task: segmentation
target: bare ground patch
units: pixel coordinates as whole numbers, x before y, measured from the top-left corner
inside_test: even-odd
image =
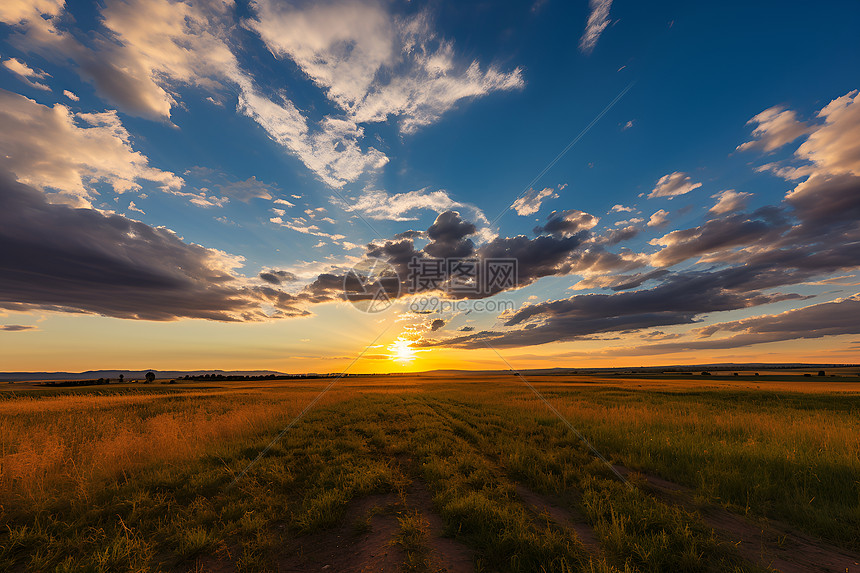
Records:
[[[632,471],[623,466],[615,465],[616,469],[623,475],[630,476],[632,481],[645,484],[647,490],[662,500],[682,507],[701,516],[702,520],[726,540],[736,546],[741,556],[754,563],[777,570],[782,573],[805,573],[816,572],[839,573],[860,573],[860,554],[825,543],[800,532],[794,531],[786,524],[771,520],[761,520],[756,523],[716,505],[697,503],[692,489],[651,474]]]
[[[279,561],[278,570],[282,572],[310,572],[319,571],[353,573],[392,573],[401,571],[404,558],[402,551],[392,542],[398,528],[398,520],[384,509],[398,503],[398,497],[394,494],[384,494],[365,497],[354,501],[350,504],[341,523],[333,529],[304,536],[291,540],[285,557]]]
[[[533,511],[539,515],[547,516],[558,524],[572,528],[590,556],[598,559],[603,556],[602,550],[593,529],[584,516],[575,510],[564,507],[551,498],[537,493],[518,483],[516,487],[516,491],[521,500],[531,507]]]

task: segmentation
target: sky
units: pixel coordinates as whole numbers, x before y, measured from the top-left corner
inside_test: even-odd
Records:
[[[506,2],[347,2],[108,0],[5,0],[0,6],[0,371],[75,371],[95,369],[268,369],[286,372],[382,372],[442,369],[573,368],[743,362],[857,363],[860,355],[860,101],[860,4],[855,2],[649,3],[606,0]],[[421,293],[409,286],[416,264],[470,260],[481,270],[499,259],[516,265],[515,281],[468,292],[455,288],[453,274]],[[368,306],[352,280],[357,269],[382,269],[399,280],[397,291],[385,288],[383,304]]]

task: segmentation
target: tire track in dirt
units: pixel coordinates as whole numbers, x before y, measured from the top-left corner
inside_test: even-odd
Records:
[[[562,506],[549,497],[538,494],[520,483],[516,483],[516,493],[524,503],[531,507],[534,512],[540,516],[547,516],[559,525],[572,529],[591,557],[595,559],[603,559],[603,551],[593,529],[584,516],[574,509],[569,509]]]
[[[770,520],[760,525],[752,523],[744,517],[712,504],[704,505],[695,502],[693,489],[674,483],[654,475],[630,470],[624,466],[616,465],[616,469],[626,477],[630,476],[634,482],[645,482],[645,489],[656,497],[700,516],[704,522],[722,537],[737,547],[739,554],[745,559],[765,567],[769,567],[783,573],[805,573],[816,572],[839,573],[860,573],[860,554],[834,546],[791,529],[787,524]]]
[[[417,510],[429,525],[427,543],[430,551],[431,571],[435,573],[472,573],[475,569],[475,552],[469,547],[453,538],[444,536],[444,522],[433,506],[433,495],[427,483],[421,478],[410,474],[411,483],[405,494],[405,503],[408,508]],[[414,468],[413,460],[402,456],[397,459],[406,468]]]
[[[511,482],[514,486],[517,494],[525,506],[538,516],[546,514],[558,525],[572,529],[590,557],[594,559],[603,559],[602,549],[591,525],[584,516],[574,510],[565,508],[552,499],[534,492],[521,483],[511,478]],[[450,412],[443,410],[444,406],[440,404],[432,405],[428,404],[432,410],[450,424],[466,424],[475,434],[480,433],[477,425],[465,419],[457,418]],[[496,455],[492,455],[477,447],[480,445],[464,437],[483,457],[495,471],[510,478],[507,470]]]
[[[398,504],[399,498],[395,493],[370,495],[353,501],[347,506],[343,519],[334,529],[302,536],[290,541],[288,554],[278,562],[278,572],[307,572],[318,571],[352,573],[400,573],[404,560],[403,551],[392,542],[398,530],[398,521],[393,515],[373,512],[374,508],[383,508]],[[369,519],[370,528],[365,532],[358,529],[371,511],[373,515]]]

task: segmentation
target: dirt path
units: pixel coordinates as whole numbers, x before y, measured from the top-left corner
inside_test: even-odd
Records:
[[[601,558],[603,554],[596,536],[592,528],[583,515],[573,510],[564,508],[551,498],[534,492],[521,484],[516,484],[516,491],[521,500],[531,507],[533,511],[539,515],[546,515],[558,524],[573,529],[589,554],[596,559]]]
[[[288,554],[277,566],[280,572],[312,572],[317,571],[355,573],[395,573],[401,571],[404,558],[402,551],[392,541],[398,530],[398,520],[392,515],[374,512],[370,520],[369,530],[360,532],[358,528],[374,508],[384,508],[399,502],[398,496],[393,494],[373,495],[353,501],[349,506],[341,523],[334,529],[297,538],[291,542]]]
[[[407,493],[407,503],[410,507],[419,511],[429,525],[428,537],[427,541],[430,550],[431,570],[435,573],[472,573],[475,569],[475,554],[473,550],[453,538],[443,536],[444,528],[441,516],[435,512],[432,501],[432,494],[426,483],[422,479],[413,478],[412,483]]]
[[[630,475],[645,481],[647,489],[662,500],[680,506],[689,511],[697,514],[722,537],[736,546],[742,557],[761,566],[770,567],[782,573],[805,573],[816,572],[839,573],[860,573],[860,554],[836,547],[791,529],[787,524],[771,521],[756,524],[717,505],[703,505],[695,503],[693,490],[654,475],[631,471],[622,466],[614,466],[624,476]]]

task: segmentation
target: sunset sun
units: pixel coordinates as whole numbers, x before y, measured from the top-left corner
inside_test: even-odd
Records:
[[[388,346],[391,360],[400,363],[406,363],[411,362],[415,359],[417,351],[412,347],[413,342],[411,341],[400,338]]]
[[[609,0],[0,0],[0,571],[196,571],[594,573],[744,571],[860,573],[860,44],[860,1],[644,2]]]

